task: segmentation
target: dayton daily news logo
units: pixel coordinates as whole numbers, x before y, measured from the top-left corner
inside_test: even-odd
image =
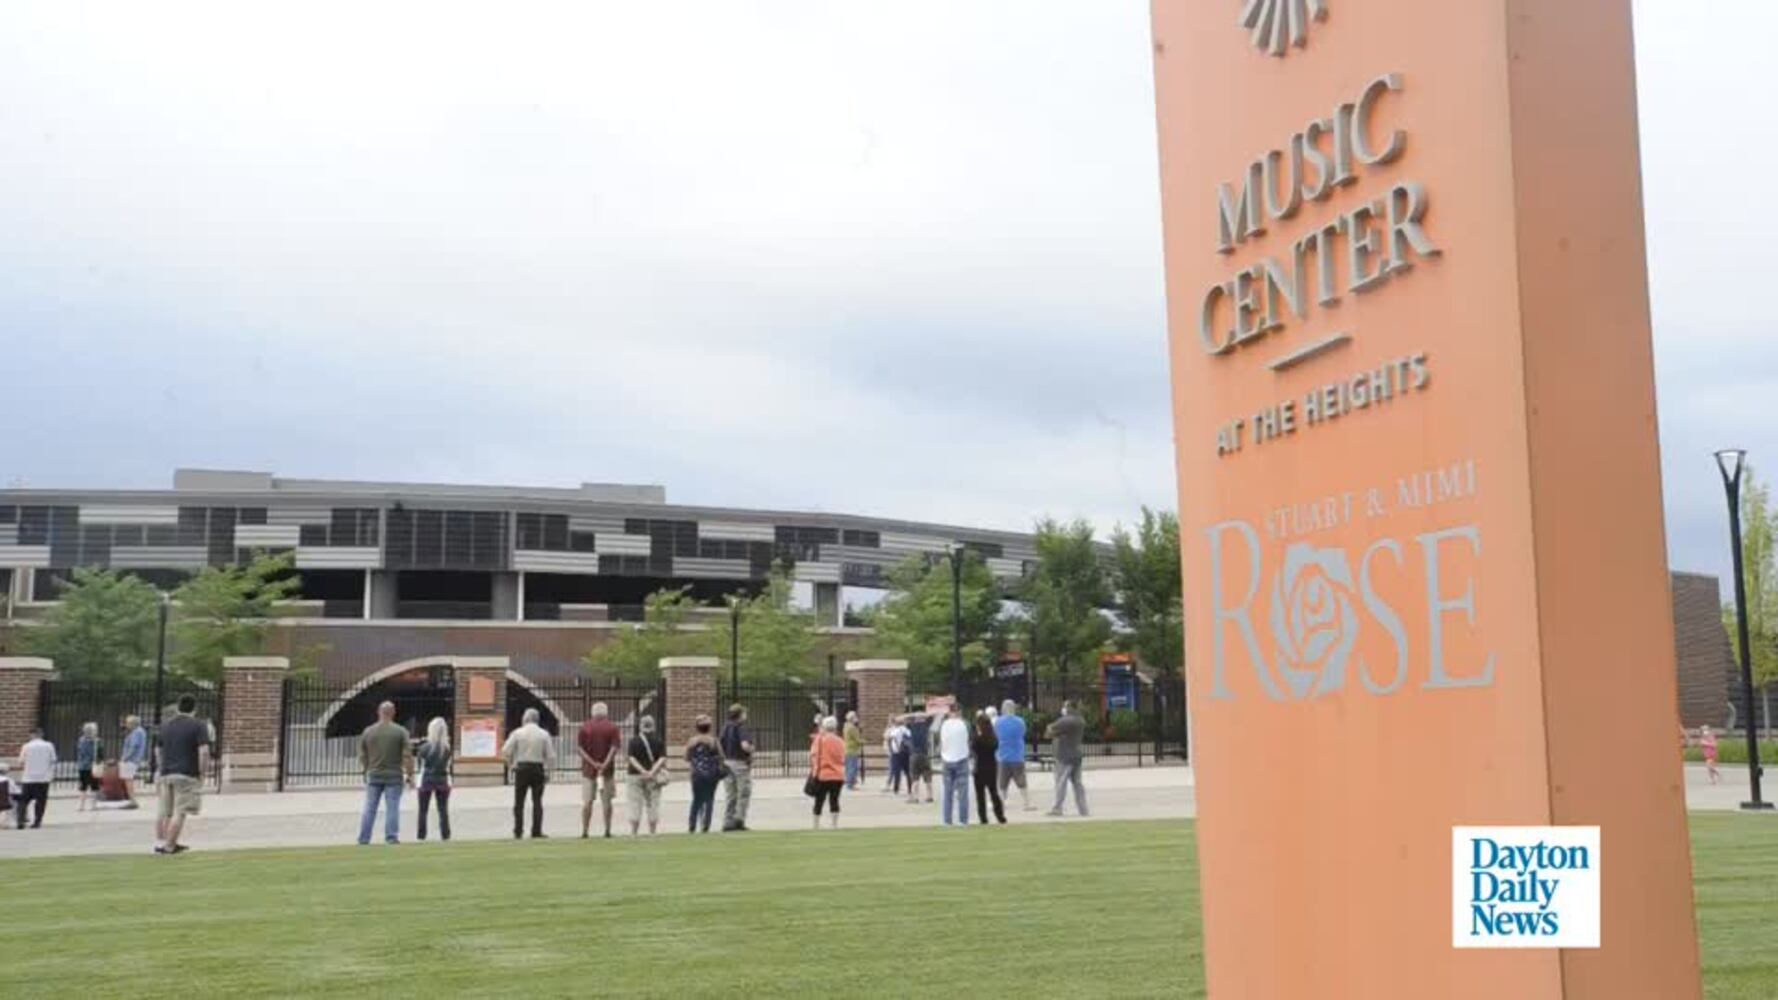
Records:
[[[1522,826],[1514,827],[1454,827],[1452,842],[1452,946],[1467,949],[1520,948],[1596,948],[1600,946],[1600,828],[1596,826]]]
[[[1250,30],[1252,42],[1260,51],[1276,56],[1284,56],[1291,44],[1300,47],[1306,46],[1310,21],[1324,20],[1327,15],[1327,0],[1243,0],[1244,6],[1239,25]]]

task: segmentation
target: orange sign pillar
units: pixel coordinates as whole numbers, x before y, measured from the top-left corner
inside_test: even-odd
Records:
[[[1153,0],[1171,350],[1208,978],[1213,997],[1697,997],[1699,981],[1682,779],[1672,740],[1677,716],[1648,317],[1629,0]],[[1592,950],[1454,948],[1452,826],[1595,825],[1601,827],[1601,948]]]

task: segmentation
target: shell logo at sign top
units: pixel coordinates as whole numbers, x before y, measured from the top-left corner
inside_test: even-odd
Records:
[[[1245,5],[1240,21],[1241,26],[1250,30],[1253,44],[1261,51],[1280,57],[1286,55],[1288,45],[1306,46],[1310,20],[1325,20],[1327,16],[1327,0],[1244,0]]]

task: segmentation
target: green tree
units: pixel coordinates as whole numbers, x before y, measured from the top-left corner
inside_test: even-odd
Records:
[[[1120,526],[1112,537],[1117,607],[1128,631],[1122,638],[1141,663],[1169,675],[1182,666],[1184,635],[1179,527],[1177,515],[1167,511],[1156,512],[1144,507],[1140,524],[1133,535]]]
[[[207,568],[183,583],[174,593],[174,638],[173,668],[181,674],[214,682],[220,679],[224,657],[264,655],[276,603],[299,593],[301,584],[294,571],[294,559],[289,553],[256,556],[249,564]]]
[[[952,655],[953,572],[949,560],[913,556],[889,573],[889,595],[865,618],[875,630],[877,643],[886,654],[909,661],[910,691],[933,690],[948,686]],[[973,551],[964,551],[960,619],[964,676],[981,676],[989,655],[988,638],[992,635],[1003,612],[997,585],[984,561]]]
[[[600,678],[612,678],[631,683],[647,682],[659,677],[659,662],[664,656],[713,655],[711,633],[708,629],[691,624],[689,620],[698,605],[689,595],[690,587],[658,590],[646,597],[643,621],[630,628],[619,630],[611,641],[596,647],[582,659],[583,670]]]
[[[1024,585],[1027,625],[1037,664],[1047,663],[1060,678],[1080,677],[1093,656],[1104,648],[1112,636],[1112,624],[1103,611],[1112,605],[1112,594],[1091,525],[1082,519],[1064,525],[1047,518],[1037,524],[1035,546],[1038,554],[1036,570]]]
[[[159,591],[137,577],[101,570],[76,569],[58,594],[60,602],[51,609],[41,625],[23,630],[24,645],[32,654],[52,659],[62,677],[71,680],[107,683],[141,679],[151,674],[158,636]]]
[[[1768,486],[1758,480],[1752,467],[1744,468],[1741,501],[1743,579],[1746,592],[1752,673],[1755,686],[1769,695],[1771,686],[1778,685],[1778,546],[1778,511],[1773,510]],[[1723,607],[1723,621],[1739,663],[1739,645],[1735,606],[1731,598]],[[1770,711],[1762,713],[1768,729],[1771,725]]]
[[[815,652],[817,643],[814,615],[792,607],[793,583],[785,567],[776,566],[764,590],[754,597],[740,597],[739,674],[746,681],[769,681],[792,676],[810,680],[816,675]],[[733,618],[725,615],[712,631],[712,647],[717,655],[727,661],[733,652]]]

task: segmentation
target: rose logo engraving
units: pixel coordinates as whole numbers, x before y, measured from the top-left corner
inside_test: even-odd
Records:
[[[1299,699],[1332,693],[1343,688],[1348,663],[1358,635],[1358,620],[1353,604],[1354,582],[1345,551],[1337,549],[1318,549],[1304,542],[1289,546],[1282,568],[1274,581],[1270,621],[1278,652],[1278,671],[1291,695]]]
[[[1246,0],[1239,24],[1250,31],[1252,42],[1260,51],[1281,57],[1285,55],[1290,45],[1301,47],[1306,45],[1310,21],[1324,20],[1327,15],[1327,0]]]

